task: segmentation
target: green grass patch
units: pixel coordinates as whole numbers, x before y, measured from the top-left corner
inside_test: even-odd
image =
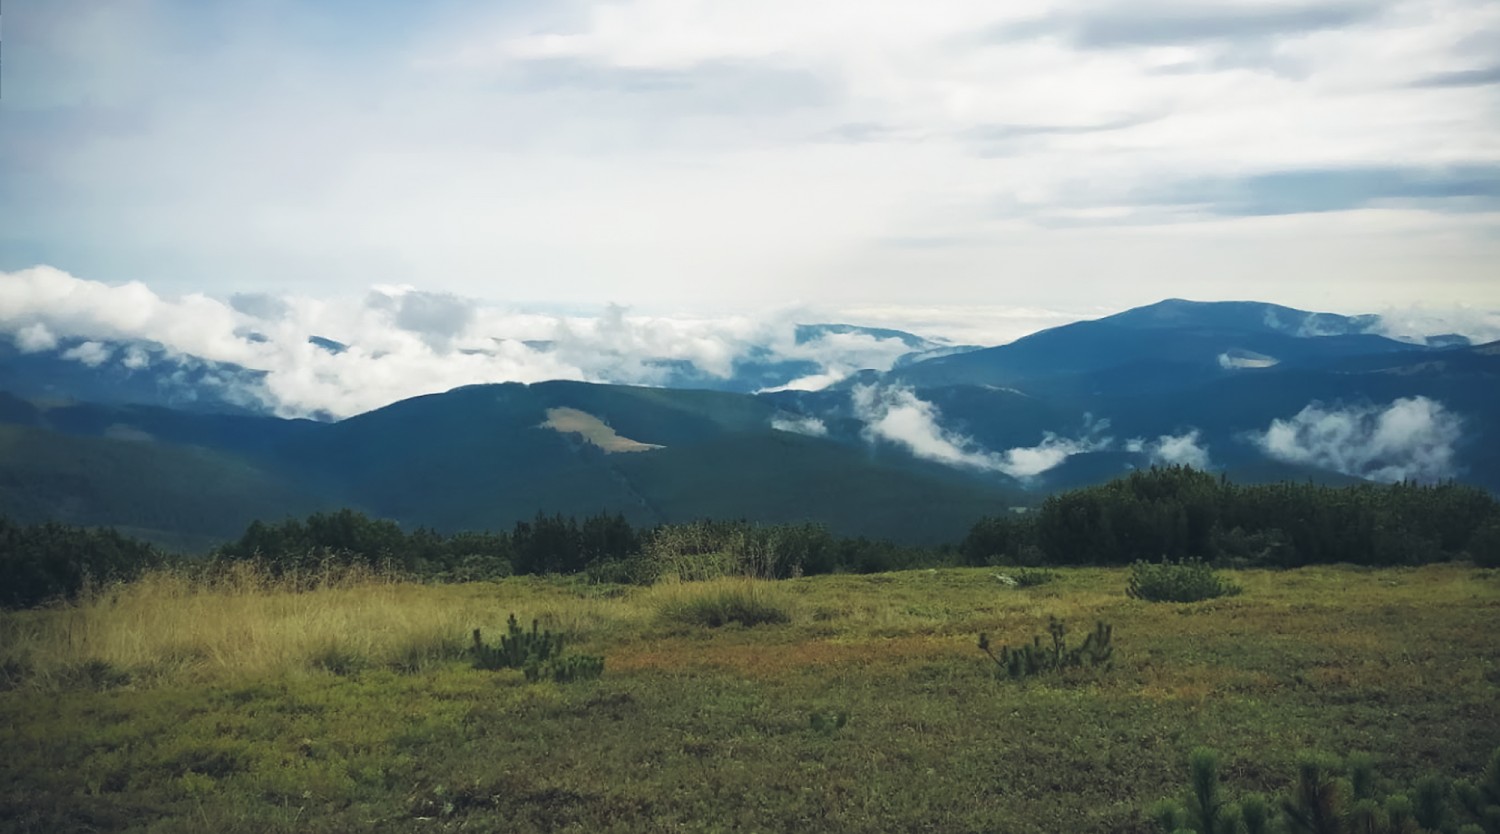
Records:
[[[0,614],[0,658],[30,665],[0,702],[0,832],[537,832],[760,831],[1141,834],[1158,830],[1147,809],[1161,797],[1185,797],[1184,763],[1196,746],[1217,748],[1224,799],[1284,796],[1295,787],[1301,750],[1366,751],[1381,790],[1415,791],[1429,771],[1478,785],[1500,737],[1494,716],[1500,661],[1493,616],[1500,607],[1500,573],[1453,565],[1379,570],[1226,571],[1246,593],[1179,606],[1144,605],[1121,594],[1125,569],[1066,569],[1037,593],[1001,592],[990,568],[813,577],[753,586],[790,618],[774,628],[711,628],[661,618],[666,603],[715,591],[721,582],[631,588],[605,598],[585,596],[577,583],[528,578],[454,586],[389,585],[292,593],[272,589],[198,601],[189,590],[156,593],[171,604],[135,605],[126,597],[97,607]],[[1114,624],[1113,670],[1076,679],[1046,674],[999,686],[973,641],[983,631],[1001,645],[1019,645],[1046,631],[1049,614],[1078,627],[1070,646],[1098,619]],[[606,675],[566,683],[474,668],[466,650],[473,627],[498,640],[510,613],[569,635],[568,652],[605,658]],[[308,661],[335,639],[371,660],[355,674],[333,675]],[[106,688],[62,674],[94,656],[131,677]],[[401,669],[406,646],[419,662]]]

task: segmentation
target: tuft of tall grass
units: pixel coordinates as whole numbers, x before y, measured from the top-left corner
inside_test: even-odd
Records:
[[[678,625],[718,627],[733,623],[749,626],[786,623],[792,620],[790,606],[780,594],[773,592],[766,581],[742,578],[659,586],[656,590],[658,617],[663,621]]]

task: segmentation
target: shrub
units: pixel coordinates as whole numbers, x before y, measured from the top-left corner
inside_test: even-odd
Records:
[[[481,629],[473,629],[473,661],[476,668],[488,670],[509,669],[525,669],[534,665],[538,666],[563,653],[564,639],[562,635],[540,630],[538,620],[533,620],[530,632],[525,631],[519,624],[514,614],[510,614],[507,624],[508,635],[502,636],[499,646],[486,645],[482,640]]]
[[[507,635],[502,636],[499,646],[486,645],[483,641],[480,629],[474,629],[472,654],[474,667],[487,670],[520,669],[528,682],[551,680],[560,683],[597,679],[603,672],[604,658],[593,655],[564,655],[564,635],[540,629],[538,621],[534,620],[529,632],[520,626],[514,614],[510,614],[507,624]]]
[[[998,665],[997,674],[1017,679],[1069,668],[1109,667],[1113,659],[1112,627],[1103,621],[1098,621],[1094,630],[1088,634],[1080,645],[1069,649],[1065,641],[1066,629],[1060,620],[1052,616],[1049,620],[1048,630],[1051,640],[1051,646],[1043,646],[1042,636],[1036,636],[1031,645],[1024,645],[1017,649],[1002,647],[998,655],[992,651],[988,635],[980,633],[978,647]]]
[[[1206,563],[1198,559],[1187,559],[1176,563],[1165,561],[1155,564],[1139,561],[1132,565],[1126,593],[1132,598],[1156,602],[1191,602],[1239,594],[1242,590],[1239,586],[1221,577]]]
[[[1469,540],[1466,550],[1473,562],[1480,567],[1500,567],[1500,515],[1497,515],[1478,529]]]
[[[729,585],[722,584],[667,600],[659,607],[659,615],[663,620],[677,624],[717,628],[734,622],[747,626],[788,623],[791,618],[788,609],[755,584],[746,582]]]
[[[1057,574],[1051,571],[1040,569],[1023,568],[1010,574],[1018,587],[1032,587],[1052,582],[1057,578]]]
[[[1419,832],[1475,832],[1481,834],[1500,832],[1500,750],[1496,751],[1477,785],[1463,780],[1455,784],[1433,774],[1418,780],[1411,798],[1402,792],[1379,797],[1372,759],[1356,753],[1343,762],[1332,756],[1308,753],[1300,757],[1294,782],[1275,804],[1260,795],[1250,794],[1236,803],[1227,801],[1221,790],[1218,752],[1205,748],[1194,749],[1189,760],[1190,787],[1184,801],[1164,800],[1153,805],[1149,813],[1164,834],[1267,834],[1272,831],[1299,834],[1409,834]]]

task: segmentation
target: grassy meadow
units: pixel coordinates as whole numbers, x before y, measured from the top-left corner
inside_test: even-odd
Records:
[[[1409,782],[1427,771],[1471,776],[1500,742],[1500,572],[1451,564],[1378,570],[1342,567],[1226,572],[1244,593],[1195,604],[1153,603],[1127,598],[1125,569],[1062,568],[1048,584],[1011,588],[983,567],[766,581],[731,579],[638,586],[592,585],[571,577],[428,586],[357,571],[276,580],[245,566],[209,581],[165,573],[90,593],[73,605],[0,614],[0,830],[34,832],[513,831],[1150,832],[1149,803],[1182,792],[1186,754],[1200,744],[1220,749],[1234,791],[1284,788],[1300,751],[1370,752],[1382,777]],[[472,628],[496,640],[510,614],[569,634],[571,649],[605,657],[603,678],[586,683],[527,683],[520,671],[477,671],[465,654]],[[1114,625],[1114,668],[1006,681],[975,645],[979,631],[1012,646],[1044,633],[1052,615],[1079,637],[1101,618]]]

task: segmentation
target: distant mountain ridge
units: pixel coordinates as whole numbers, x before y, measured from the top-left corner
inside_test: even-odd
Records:
[[[953,540],[981,515],[1157,463],[1192,463],[1247,482],[1287,478],[1351,484],[1364,477],[1454,478],[1500,490],[1500,345],[1412,344],[1368,333],[1370,318],[1310,313],[1263,303],[1167,301],[1104,318],[1046,330],[1002,346],[921,359],[935,344],[910,334],[844,325],[807,326],[797,338],[866,337],[897,340],[911,358],[886,372],[866,371],[824,390],[768,393],[564,382],[473,385],[395,403],[342,421],[284,420],[213,400],[208,391],[165,395],[180,383],[192,392],[192,373],[128,379],[61,373],[45,385],[18,384],[0,398],[0,512],[22,519],[119,526],[166,541],[200,544],[237,534],[250,520],[348,506],[405,523],[454,530],[504,527],[540,512],[621,512],[637,525],[710,517],[824,522],[840,533],[929,542]],[[800,370],[767,363],[735,383],[755,391]],[[629,441],[630,454],[612,454],[596,440],[610,435]],[[31,369],[75,361],[27,354]],[[120,402],[142,392],[172,405]],[[204,365],[201,374],[234,375],[244,369]],[[0,380],[27,380],[13,365],[0,367]]]
[[[0,390],[34,399],[128,405],[148,405],[202,412],[269,415],[275,412],[264,391],[267,372],[188,355],[149,341],[70,338],[44,349],[25,350],[0,337]],[[978,346],[952,345],[899,330],[844,324],[799,324],[793,328],[794,345],[810,356],[786,356],[784,346],[750,345],[731,364],[729,372],[702,367],[687,359],[646,356],[640,365],[659,387],[692,388],[749,393],[783,386],[828,372],[827,364],[812,357],[826,341],[852,338],[864,340],[863,344],[843,345],[849,356],[875,358],[868,347],[871,343],[897,343],[878,352],[900,366],[936,356],[974,350]],[[309,335],[305,342],[335,357],[356,346],[318,335]],[[545,354],[559,349],[556,341],[530,340],[521,343],[528,349]],[[253,332],[250,341],[265,340]],[[328,414],[311,415],[332,420]]]

